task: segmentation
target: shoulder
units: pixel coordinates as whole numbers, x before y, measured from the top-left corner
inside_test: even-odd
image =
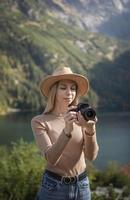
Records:
[[[44,125],[46,121],[46,118],[44,114],[39,114],[41,115],[34,116],[31,120],[31,124],[32,126],[37,125],[39,124]]]
[[[35,116],[31,119],[31,125],[32,127],[36,126],[40,126],[45,127],[47,128],[49,123],[50,120],[51,122],[51,118],[49,114],[46,114],[42,113],[42,114]]]
[[[36,116],[35,116],[31,119],[31,123],[36,122],[44,121],[43,120],[43,115],[41,114]]]
[[[43,134],[43,131],[47,131],[48,129],[48,125],[47,127],[46,120],[44,118],[43,114],[35,116],[31,119],[31,127],[34,134],[34,135],[38,135],[36,136],[41,135]]]

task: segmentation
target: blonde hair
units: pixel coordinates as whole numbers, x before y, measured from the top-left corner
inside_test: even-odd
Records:
[[[48,99],[44,112],[44,114],[48,114],[52,112],[54,110],[55,106],[56,95],[57,89],[59,82],[56,82],[51,88],[50,92],[49,93]],[[73,101],[70,105],[77,105],[79,101],[79,99],[77,95],[76,95],[75,99]],[[77,85],[75,82],[76,86],[76,94],[77,92],[77,88],[78,90]]]

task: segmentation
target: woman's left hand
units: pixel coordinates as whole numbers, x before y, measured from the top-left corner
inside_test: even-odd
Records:
[[[95,126],[97,121],[97,117],[96,117],[92,120],[90,120],[86,121],[82,115],[80,111],[78,112],[77,113],[77,119],[75,123],[79,126],[85,127],[86,129],[86,131],[90,132],[94,132],[95,130]]]

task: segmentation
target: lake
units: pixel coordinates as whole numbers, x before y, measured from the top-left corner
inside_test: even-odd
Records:
[[[94,160],[94,165],[100,169],[102,169],[106,167],[109,161],[115,161],[119,163],[120,165],[124,165],[128,163],[130,163],[130,113],[98,113],[97,133],[97,137],[100,148],[99,154],[96,160],[95,162]],[[35,113],[13,113],[6,116],[0,116],[0,145],[10,145],[12,141],[16,141],[20,139],[22,137],[24,140],[29,142],[34,141],[34,139],[31,128],[30,123],[31,118],[37,114]]]

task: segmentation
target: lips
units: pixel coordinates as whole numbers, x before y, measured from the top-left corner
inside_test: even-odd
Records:
[[[72,100],[72,98],[70,97],[66,97],[68,98],[63,98],[67,100]]]

